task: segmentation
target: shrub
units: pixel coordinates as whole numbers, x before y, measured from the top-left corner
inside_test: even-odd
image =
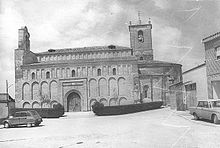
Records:
[[[64,112],[64,107],[60,104],[53,108],[16,108],[10,109],[9,114],[10,115],[14,115],[15,112],[21,111],[34,110],[38,112],[41,117],[46,118],[57,118],[63,116]]]

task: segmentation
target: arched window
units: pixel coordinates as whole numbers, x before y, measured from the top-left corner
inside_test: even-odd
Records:
[[[116,75],[116,68],[113,68],[113,75]]]
[[[46,79],[49,79],[50,77],[50,72],[46,72]]]
[[[140,30],[138,32],[138,41],[140,42],[144,42],[144,39],[143,32],[144,31]]]
[[[72,70],[72,77],[75,77],[76,73],[75,74],[75,70]]]
[[[143,57],[140,57],[140,60],[143,60]]]
[[[101,69],[97,69],[97,75],[100,76],[101,76]]]
[[[35,79],[35,73],[33,71],[32,75],[32,79]]]

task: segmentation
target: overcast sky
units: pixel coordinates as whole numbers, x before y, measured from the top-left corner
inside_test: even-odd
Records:
[[[10,94],[14,97],[14,50],[17,46],[18,29],[22,26],[27,26],[30,34],[31,48],[32,52],[38,52],[45,51],[51,48],[83,47],[88,46],[108,45],[112,44],[130,47],[129,38],[128,26],[129,20],[137,24],[138,14],[140,10],[142,22],[147,22],[150,16],[153,26],[153,31],[152,29],[154,57],[156,60],[160,60],[179,63],[183,65],[183,71],[198,65],[204,62],[204,48],[201,42],[203,38],[212,34],[220,31],[220,1],[216,0],[0,0],[0,92],[5,92],[5,80],[7,79],[12,86],[9,89]]]

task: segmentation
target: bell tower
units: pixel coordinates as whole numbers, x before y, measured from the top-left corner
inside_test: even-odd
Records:
[[[153,60],[153,56],[152,41],[152,37],[151,33],[152,25],[150,19],[149,20],[147,24],[142,24],[140,17],[140,13],[138,13],[139,19],[138,24],[132,24],[130,20],[130,24],[129,26],[130,38],[130,45],[133,50],[134,55],[140,60]]]

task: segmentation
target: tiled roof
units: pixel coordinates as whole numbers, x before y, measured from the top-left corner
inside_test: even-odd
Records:
[[[206,63],[203,63],[190,69],[183,72],[183,74],[185,74],[189,72],[197,69],[206,65]]]
[[[214,39],[218,37],[220,37],[220,32],[218,32],[216,33],[211,35],[203,39],[202,42],[204,43]]]
[[[71,48],[55,49],[49,49],[49,50],[45,52],[35,53],[38,54],[49,54],[64,53],[79,52],[97,51],[106,51],[110,50],[108,51],[115,50],[131,50],[131,48],[127,47],[112,45],[108,45],[110,46],[99,46],[85,47],[75,48]]]
[[[139,59],[138,64],[159,64],[157,65],[161,64],[165,66],[165,65],[169,65],[167,66],[172,65],[180,65],[182,64],[168,62],[155,60],[150,60],[148,61],[144,60],[140,60]]]

